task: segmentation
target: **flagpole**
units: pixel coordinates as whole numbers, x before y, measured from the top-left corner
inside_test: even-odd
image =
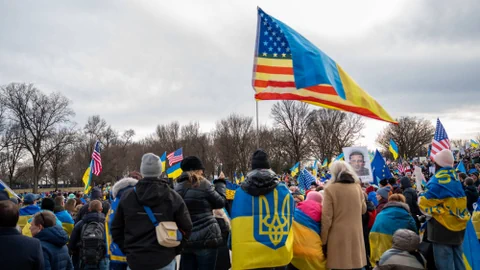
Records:
[[[255,103],[256,101],[256,133],[257,133],[256,135],[257,139],[256,144],[257,142],[257,148],[259,148],[259,117],[258,106],[258,102],[256,99]]]

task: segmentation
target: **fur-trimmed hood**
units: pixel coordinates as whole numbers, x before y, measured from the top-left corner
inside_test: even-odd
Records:
[[[130,187],[134,187],[137,183],[139,181],[133,178],[127,177],[120,180],[114,184],[111,190],[112,190],[112,197],[115,199],[119,192],[125,188]]]

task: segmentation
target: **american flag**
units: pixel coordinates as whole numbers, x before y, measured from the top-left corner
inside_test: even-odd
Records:
[[[100,143],[98,140],[95,144],[95,146],[92,155],[92,159],[91,170],[94,175],[99,176],[102,170],[102,165],[100,151]]]
[[[404,173],[404,168],[402,164],[401,163],[400,161],[397,166],[398,169],[400,173]]]
[[[303,169],[300,174],[298,178],[299,185],[300,189],[302,189],[305,191],[309,189],[311,184],[317,181],[314,180],[316,180],[314,176],[307,171],[309,170]]]
[[[179,148],[179,149],[167,155],[168,160],[169,162],[169,166],[173,166],[172,165],[183,160],[183,152],[182,148]]]
[[[432,142],[432,146],[430,156],[433,160],[436,154],[442,150],[446,149],[450,149],[450,144],[448,136],[442,124],[438,118],[437,117],[436,132],[435,130],[434,138]]]

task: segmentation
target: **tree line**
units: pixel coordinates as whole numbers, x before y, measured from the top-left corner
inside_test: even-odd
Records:
[[[151,152],[161,155],[165,150],[169,153],[183,146],[183,156],[196,155],[203,161],[207,174],[211,175],[216,172],[220,163],[224,172],[231,178],[235,172],[248,172],[251,154],[258,146],[268,152],[272,169],[278,173],[285,172],[296,162],[314,159],[323,160],[340,154],[343,147],[352,146],[361,138],[365,124],[360,116],[335,110],[312,107],[305,103],[294,101],[278,101],[271,109],[272,126],[260,126],[257,131],[252,117],[240,115],[233,113],[225,118],[218,120],[213,130],[201,133],[199,122],[193,122],[183,125],[176,121],[165,124],[158,124],[152,134],[143,138],[134,140],[135,131],[131,129],[119,131],[112,127],[99,115],[90,116],[84,126],[78,126],[73,120],[75,115],[68,98],[59,93],[46,94],[31,84],[19,83],[11,83],[0,88],[0,177],[12,187],[32,187],[36,193],[40,184],[55,185],[62,183],[68,186],[82,186],[82,176],[90,161],[93,148],[97,140],[101,141],[103,170],[99,177],[93,176],[93,181],[97,184],[117,181],[132,171],[138,171],[142,154]],[[398,125],[390,125],[378,136],[377,143],[388,157],[388,142],[391,137],[397,142],[401,155],[413,156],[425,152],[433,136],[434,128],[430,122],[412,117],[400,117]]]

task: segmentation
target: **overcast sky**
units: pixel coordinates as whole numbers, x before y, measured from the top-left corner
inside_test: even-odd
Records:
[[[0,84],[15,82],[30,82],[45,91],[59,91],[69,98],[76,113],[75,121],[83,127],[88,116],[98,114],[119,131],[134,128],[138,139],[153,132],[156,125],[176,120],[183,124],[198,120],[205,131],[213,127],[216,121],[232,113],[255,116],[255,104],[251,84],[257,5],[301,33],[336,61],[371,95],[394,117],[407,115],[425,117],[433,122],[439,116],[451,138],[471,138],[480,131],[480,1],[383,1],[240,1],[130,1],[28,1],[0,0]],[[361,143],[372,148],[377,133],[388,124],[374,120],[366,120],[367,126]],[[269,114],[273,101],[262,101],[260,105],[260,123],[270,124]]]

